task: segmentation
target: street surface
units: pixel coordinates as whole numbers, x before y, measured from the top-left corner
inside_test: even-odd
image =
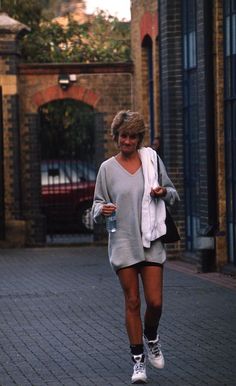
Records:
[[[55,247],[28,249],[0,249],[0,386],[119,386],[130,385],[132,366],[124,322],[124,311],[123,296],[117,277],[112,271],[108,261],[106,247],[82,246],[84,247]],[[147,365],[148,386],[205,386],[236,386],[236,279],[215,273],[209,274],[198,274],[195,268],[186,263],[172,262],[166,263],[164,286],[164,308],[160,328],[162,347],[166,362],[164,370],[157,370]]]

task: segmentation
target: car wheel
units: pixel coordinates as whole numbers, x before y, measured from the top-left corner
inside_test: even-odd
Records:
[[[86,229],[92,231],[93,231],[94,227],[94,225],[92,215],[92,207],[89,208],[85,210],[84,211],[82,215],[82,222]]]

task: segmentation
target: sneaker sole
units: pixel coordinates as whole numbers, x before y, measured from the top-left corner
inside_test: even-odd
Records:
[[[136,381],[132,381],[132,384],[147,384],[147,380],[134,380]]]

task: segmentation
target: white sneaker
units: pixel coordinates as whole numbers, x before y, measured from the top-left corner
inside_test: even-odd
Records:
[[[140,355],[133,355],[132,358],[133,362],[135,363],[133,369],[133,374],[131,378],[132,384],[143,384],[147,383],[146,366],[144,353]]]
[[[161,349],[160,338],[158,334],[156,338],[156,339],[152,341],[148,341],[146,337],[144,335],[143,342],[144,340],[144,345],[146,349],[148,357],[149,362],[156,368],[160,369],[164,368],[165,363],[163,354],[162,353],[160,347]]]

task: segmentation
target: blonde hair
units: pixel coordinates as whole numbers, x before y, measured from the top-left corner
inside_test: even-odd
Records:
[[[133,134],[138,134],[140,139],[140,143],[142,142],[145,132],[145,124],[142,115],[137,112],[133,112],[129,110],[125,111],[126,110],[122,110],[116,114],[111,125],[111,133],[114,139],[117,141],[119,133],[122,130],[126,130],[128,133]]]

